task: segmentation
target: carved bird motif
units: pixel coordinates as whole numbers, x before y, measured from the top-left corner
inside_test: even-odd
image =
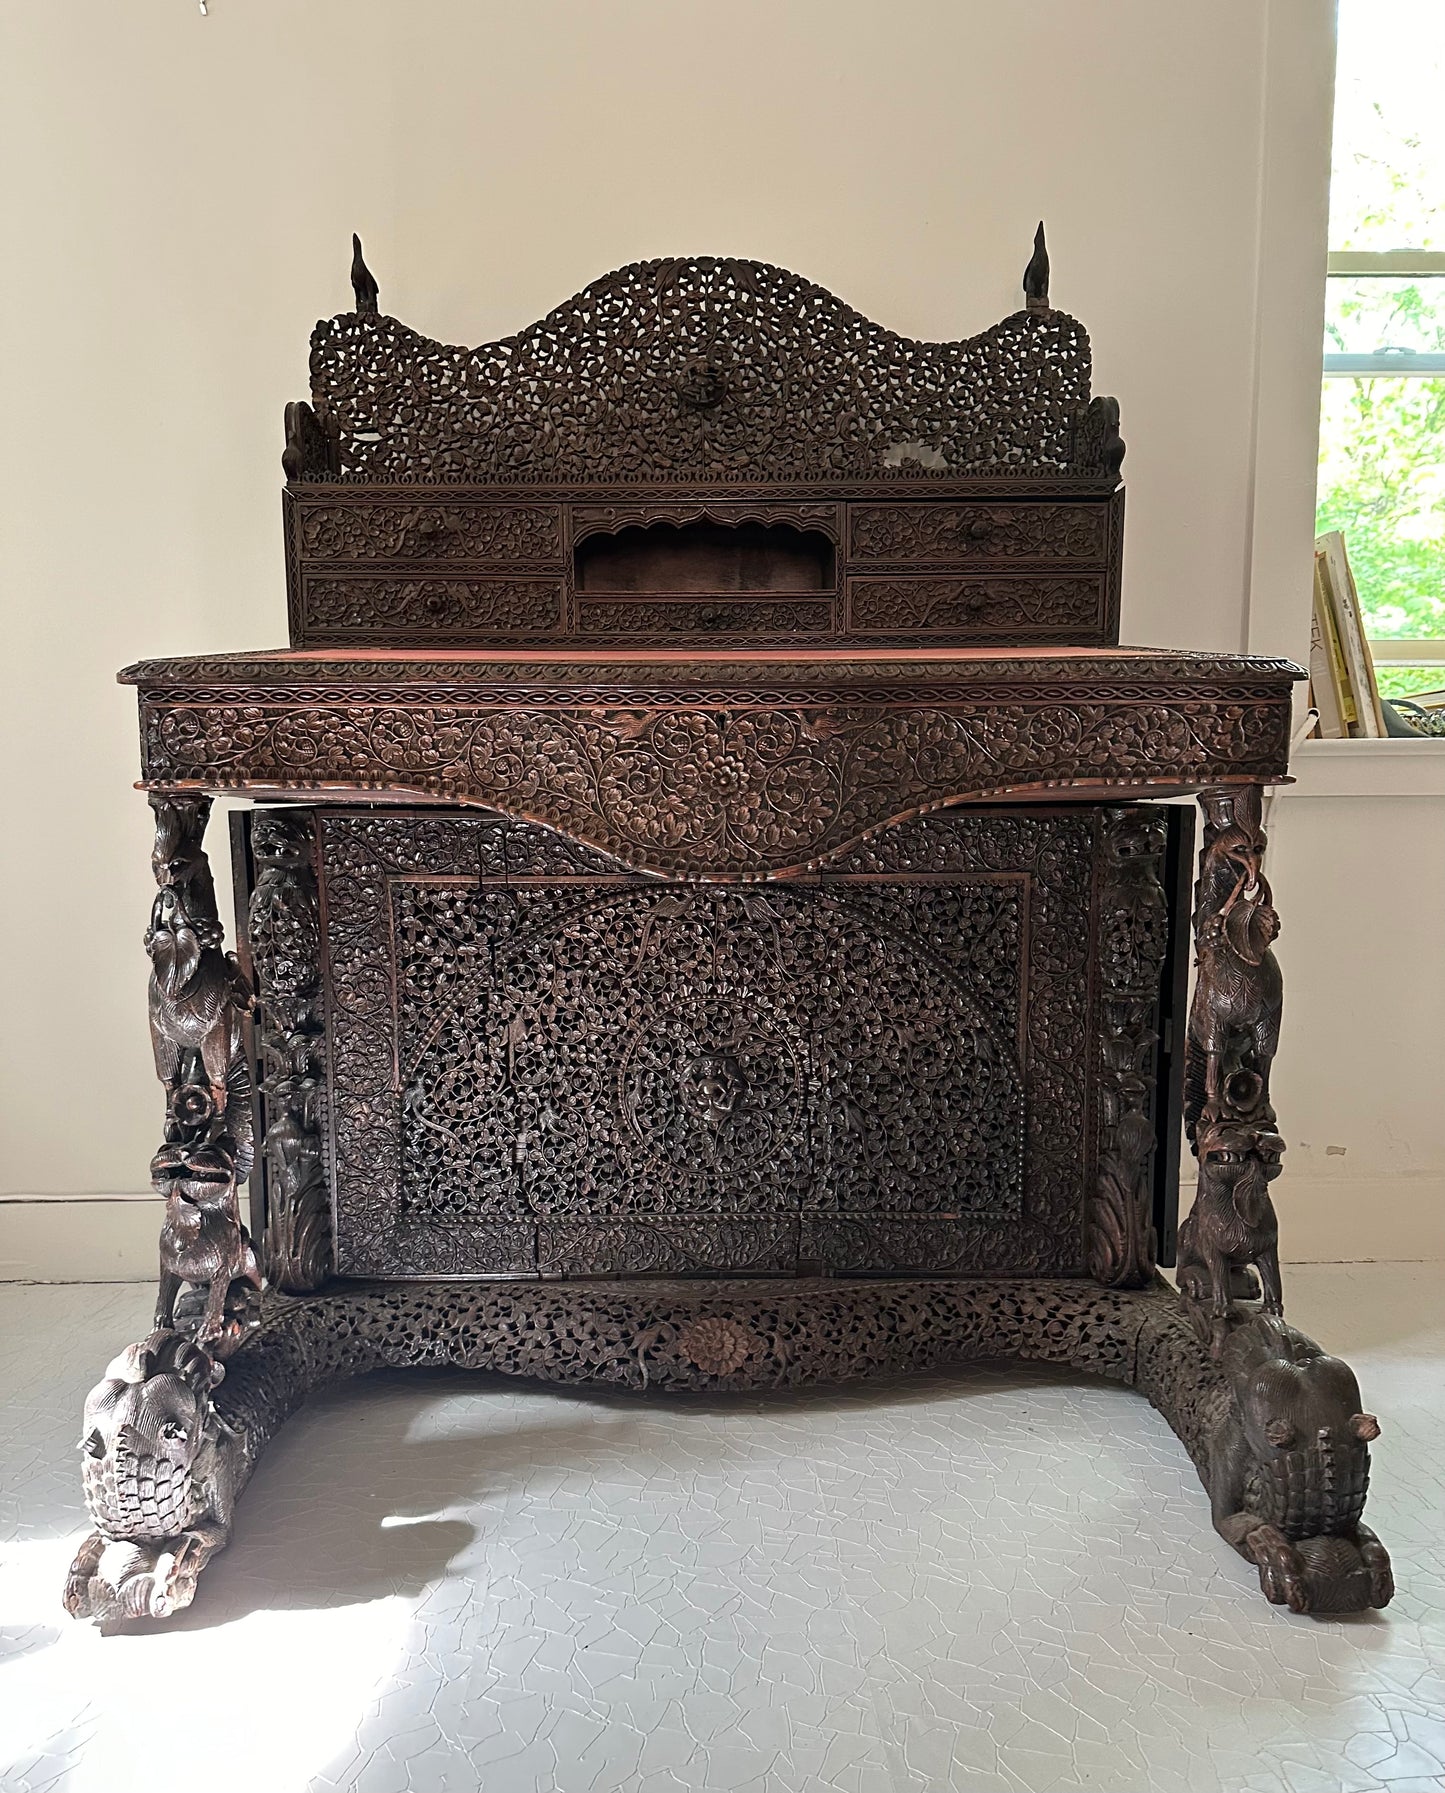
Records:
[[[680,894],[666,893],[650,906],[641,934],[634,964],[634,971],[640,968],[650,942],[653,929],[656,923],[675,919],[690,912],[694,906],[693,894]]]
[[[1023,275],[1023,289],[1029,310],[1046,310],[1050,308],[1049,290],[1050,265],[1046,246],[1044,224],[1040,221],[1035,235],[1033,253]]]
[[[353,233],[353,258],[350,271],[350,277],[355,297],[355,309],[358,314],[376,314],[378,310],[379,291],[378,284],[365,262],[359,235]]]

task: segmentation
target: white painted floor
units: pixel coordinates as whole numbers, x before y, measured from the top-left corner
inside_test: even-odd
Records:
[[[193,1610],[149,1634],[105,1638],[63,1616],[57,1590],[83,1522],[75,1449],[81,1398],[115,1348],[145,1331],[152,1293],[134,1285],[0,1289],[0,1385],[5,1391],[0,1541],[0,1755],[7,1792],[152,1789],[485,1793],[924,1793],[1103,1789],[1110,1793],[1415,1793],[1445,1788],[1445,1266],[1295,1267],[1286,1285],[1293,1319],[1352,1359],[1382,1424],[1369,1517],[1394,1553],[1401,1592],[1387,1614],[1316,1622],[1266,1606],[1246,1565],[1212,1535],[1204,1494],[1165,1424],[1134,1394],[1038,1370],[975,1369],[823,1395],[705,1399],[568,1392],[429,1373],[376,1379],[314,1405],[282,1431],[244,1497],[232,1547],[208,1569]]]

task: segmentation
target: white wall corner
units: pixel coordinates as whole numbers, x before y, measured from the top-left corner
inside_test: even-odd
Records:
[[[1262,80],[1253,439],[1251,450],[1251,517],[1241,646],[1248,652],[1287,656],[1304,666],[1308,656],[1328,234],[1328,211],[1335,59],[1335,9],[1316,0],[1267,0]]]

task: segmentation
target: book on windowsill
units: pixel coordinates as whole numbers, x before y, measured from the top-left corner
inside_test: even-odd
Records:
[[[1325,582],[1323,553],[1317,550],[1315,557],[1309,662],[1311,702],[1318,713],[1317,733],[1324,738],[1345,738],[1357,733],[1357,715],[1330,608]]]
[[[1341,695],[1341,724],[1349,734],[1367,738],[1382,738],[1387,733],[1370,648],[1365,634],[1358,595],[1349,563],[1344,537],[1339,531],[1329,531],[1316,538],[1317,587],[1323,589],[1323,624],[1332,627],[1343,671],[1343,689],[1347,689],[1350,701],[1347,705]],[[1350,707],[1355,711],[1353,725],[1347,716]]]

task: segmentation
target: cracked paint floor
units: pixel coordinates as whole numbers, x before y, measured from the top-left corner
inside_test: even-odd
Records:
[[[1204,1494],[1166,1425],[1133,1393],[1033,1368],[977,1367],[835,1392],[705,1399],[566,1391],[430,1372],[379,1377],[313,1404],[281,1431],[242,1500],[232,1547],[207,1570],[194,1608],[167,1627],[107,1639],[64,1618],[57,1591],[83,1525],[75,1447],[82,1396],[115,1348],[145,1331],[152,1293],[136,1285],[1,1287],[0,1783],[10,1793],[196,1786],[209,1792],[678,1793],[910,1793],[915,1790],[1146,1793],[1418,1793],[1445,1788],[1445,1318],[1441,1265],[1294,1267],[1289,1280],[1292,1318],[1351,1359],[1382,1422],[1369,1517],[1394,1554],[1401,1591],[1387,1614],[1326,1621],[1296,1618],[1262,1603],[1249,1568],[1212,1535]]]

